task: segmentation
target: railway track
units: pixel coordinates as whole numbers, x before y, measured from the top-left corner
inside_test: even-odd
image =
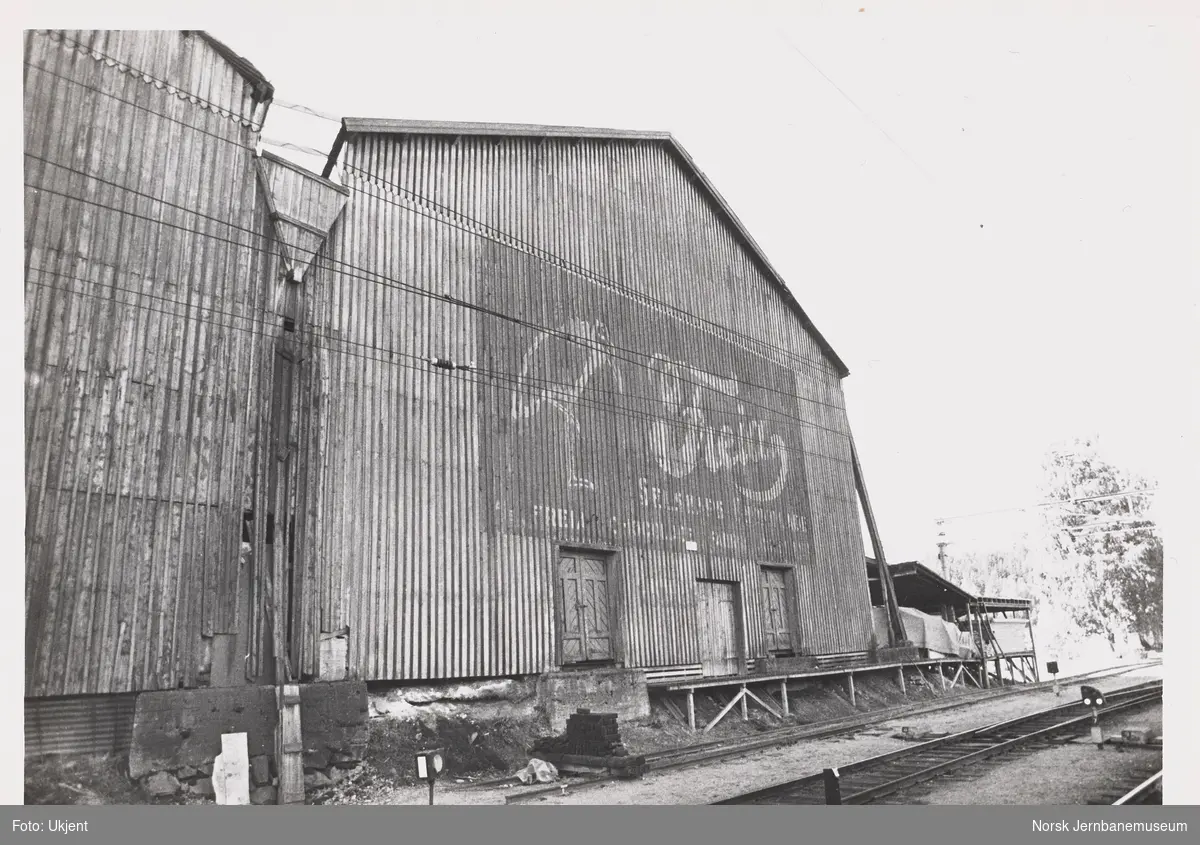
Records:
[[[975,692],[947,699],[903,705],[796,727],[776,728],[750,740],[722,740],[688,745],[646,754],[647,768],[651,771],[661,771],[705,764],[762,749],[791,744],[805,740],[852,734],[872,726],[910,715],[922,715],[942,710],[958,708],[1054,687],[1051,680],[1033,684],[1009,686]],[[1159,665],[1160,661],[1148,662],[1104,669],[1058,679],[1059,685],[1066,686],[1083,681],[1101,679]],[[526,790],[506,796],[506,803],[519,803],[561,790],[561,783]],[[614,781],[611,776],[570,779],[569,788],[575,792]],[[489,788],[511,783],[513,778],[509,776],[478,782],[469,788]]]
[[[911,715],[918,715],[966,706],[1051,687],[1053,682],[1043,682],[1036,684],[1004,687],[946,700],[908,704],[797,727],[779,728],[766,731],[760,736],[749,740],[721,740],[678,747],[645,755],[649,770],[654,771],[685,767],[719,760],[726,757],[803,740],[824,738],[857,732],[880,723]],[[1060,685],[1068,685],[1076,681],[1101,678],[1156,664],[1148,663],[1096,672],[1060,679]],[[602,777],[595,782],[609,780]]]
[[[1148,778],[1143,779],[1139,776],[1127,779],[1121,786],[1121,790],[1088,802],[1090,804],[1097,804],[1118,806],[1133,805],[1161,805],[1163,800],[1162,793],[1162,783],[1163,773],[1161,769]]]
[[[910,748],[884,754],[819,774],[779,784],[721,801],[716,804],[863,804],[874,803],[909,787],[1002,754],[1024,756],[1089,731],[1093,714],[1078,701],[1019,718],[925,742]],[[1101,718],[1114,713],[1161,701],[1162,681],[1153,681],[1110,692],[1106,695],[1106,705],[1098,711]]]

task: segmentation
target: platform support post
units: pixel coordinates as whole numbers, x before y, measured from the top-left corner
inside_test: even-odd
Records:
[[[945,677],[943,671],[943,664],[940,662],[938,662],[937,667],[937,671],[940,683],[941,690],[944,692],[946,691],[946,684]]]
[[[907,697],[906,681],[905,680],[903,666],[899,666],[898,671],[899,685],[904,696]]]
[[[687,689],[687,712],[689,728],[694,732],[696,728],[694,694],[694,689]]]
[[[784,679],[780,681],[781,686],[780,688],[781,694],[782,712],[785,717],[789,716],[789,706],[788,697],[787,680]]]
[[[853,674],[852,672],[847,674],[849,696],[851,705],[856,707],[856,698]]]
[[[740,703],[741,715],[744,722],[748,720],[748,705],[746,693],[746,685],[742,683],[741,688]]]

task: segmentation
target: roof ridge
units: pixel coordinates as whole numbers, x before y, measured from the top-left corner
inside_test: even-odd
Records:
[[[648,140],[666,143],[671,151],[707,195],[755,261],[802,324],[814,337],[818,345],[831,361],[841,379],[849,375],[849,369],[801,306],[780,273],[775,269],[749,231],[672,133],[530,124],[383,119],[345,117],[330,152],[322,176],[329,177],[347,137],[353,134],[421,134],[574,138],[593,140]]]

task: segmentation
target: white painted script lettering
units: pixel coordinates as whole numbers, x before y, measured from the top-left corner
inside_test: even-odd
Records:
[[[739,384],[736,379],[719,377],[656,354],[653,361],[662,400],[669,419],[654,422],[651,444],[656,461],[665,473],[675,478],[687,478],[701,466],[712,472],[732,471],[736,468],[778,464],[773,483],[765,490],[750,489],[740,484],[735,485],[743,495],[754,501],[772,501],[781,494],[788,475],[788,456],[785,442],[779,434],[768,434],[766,422],[748,417],[744,404],[737,405],[737,430],[726,424],[709,424],[701,407],[704,388],[730,398],[738,396]]]

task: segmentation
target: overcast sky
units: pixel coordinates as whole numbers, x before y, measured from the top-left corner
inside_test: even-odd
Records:
[[[1155,477],[1169,461],[1178,420],[1163,413],[1163,400],[1179,389],[1174,312],[1193,257],[1191,187],[1187,175],[1195,142],[1194,32],[1164,18],[887,18],[841,5],[842,14],[622,15],[538,17],[520,7],[504,16],[357,18],[214,27],[212,32],[252,60],[276,86],[278,99],[340,116],[544,123],[672,131],[723,194],[852,371],[845,383],[849,412],[889,559],[922,559],[935,551],[935,518],[1036,502],[1044,451],[1072,436],[1097,434],[1120,462]],[[327,151],[338,126],[275,106],[265,136]],[[955,523],[961,537],[988,526],[969,519]],[[277,149],[315,167],[321,162]]]
[[[1052,444],[1074,436],[1096,434],[1127,467],[1172,483],[1168,545],[1168,629],[1192,637],[1186,606],[1193,566],[1195,444],[1197,215],[1199,38],[1194,4],[1153,0],[1096,2],[1089,17],[1057,14],[1080,4],[1007,2],[1008,16],[981,16],[979,3],[942,3],[933,17],[925,0],[905,0],[905,18],[886,17],[875,3],[789,3],[785,12],[713,15],[708,3],[638,3],[636,16],[609,0],[592,15],[547,13],[527,0],[503,2],[504,17],[416,17],[402,0],[362,10],[362,4],[210,0],[183,20],[160,2],[26,2],[24,25],[117,28],[204,27],[252,60],[277,87],[277,98],[339,115],[563,124],[672,131],[724,195],[852,371],[845,383],[850,415],[890,560],[921,559],[935,553],[935,518],[1036,502],[1041,456]],[[274,107],[266,131],[272,137],[326,150],[337,126]],[[19,418],[8,423],[10,536],[20,534]],[[14,199],[0,232],[14,277],[19,274],[21,203]],[[21,121],[7,122],[10,197],[19,198]],[[11,284],[7,357],[20,361],[19,294]],[[21,740],[15,694],[3,748],[14,761]],[[20,110],[20,78],[12,65],[6,97],[14,117]],[[19,804],[20,772],[1,769],[5,796]],[[958,534],[984,533],[988,519],[956,522]],[[22,395],[21,369],[4,369],[11,396]],[[21,645],[11,638],[1,654],[17,671]],[[1176,766],[1188,749],[1181,741],[1168,750]],[[1174,11],[1175,17],[1133,17],[1148,10]],[[19,614],[21,592],[4,595]]]

